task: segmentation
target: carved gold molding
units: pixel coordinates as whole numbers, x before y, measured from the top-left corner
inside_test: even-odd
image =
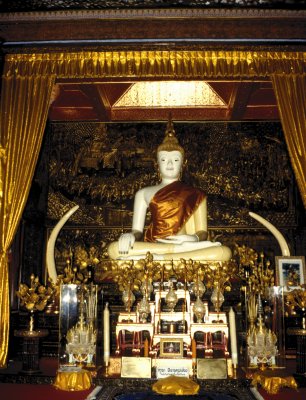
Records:
[[[101,79],[111,77],[121,78],[126,77],[152,78],[161,77],[165,79],[170,77],[191,79],[196,78],[234,78],[245,79],[259,77],[267,77],[273,74],[305,73],[306,68],[306,52],[290,51],[277,51],[200,50],[146,50],[91,51],[69,52],[16,54],[7,54],[5,59],[4,76],[11,76],[13,74],[27,77],[31,69],[31,75],[50,74],[55,74],[58,79],[87,78]]]
[[[265,9],[224,9],[220,8],[216,9],[169,9],[162,8],[160,9],[123,9],[101,10],[81,10],[47,11],[13,12],[0,14],[0,22],[19,21],[51,20],[72,20],[97,19],[101,20],[118,19],[140,19],[149,18],[170,19],[185,18],[183,19],[202,18],[237,18],[241,19],[256,18],[306,18],[306,10]]]

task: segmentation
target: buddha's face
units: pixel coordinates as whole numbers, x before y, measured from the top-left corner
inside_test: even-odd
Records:
[[[183,162],[183,158],[182,154],[178,151],[160,151],[157,155],[157,159],[160,173],[161,177],[165,179],[178,179],[179,177]]]

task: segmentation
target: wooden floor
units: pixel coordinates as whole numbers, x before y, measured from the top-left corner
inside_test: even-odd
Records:
[[[49,384],[43,384],[39,385],[31,384],[22,384],[4,383],[0,383],[0,396],[1,400],[86,400],[90,393],[92,392],[93,388],[88,390],[76,392],[68,392],[56,389],[55,387]]]
[[[17,360],[10,360],[6,369],[0,369],[0,399],[3,400],[86,400],[87,396],[91,393],[95,386],[87,390],[75,392],[69,392],[56,389],[53,385],[58,367],[58,358],[42,358],[40,361],[40,366],[41,374],[30,376],[20,374],[22,367],[22,363]]]
[[[39,378],[44,379],[50,378],[52,381],[56,375],[58,367],[58,358],[54,357],[41,357],[40,362],[39,369],[40,367],[40,373],[32,376],[33,379]],[[31,375],[27,376],[21,374],[22,368],[22,362],[17,359],[8,361],[7,368],[3,369],[0,369],[0,382],[4,380],[12,379],[16,378],[17,382],[22,376],[24,381],[28,380],[27,379],[31,380]]]

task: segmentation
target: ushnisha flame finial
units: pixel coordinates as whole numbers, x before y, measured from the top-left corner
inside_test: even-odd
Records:
[[[175,132],[173,123],[172,119],[172,115],[170,111],[168,120],[167,125],[167,127],[165,133],[166,138],[168,136],[172,137],[173,135],[175,138]]]
[[[169,118],[167,123],[167,127],[165,133],[165,137],[162,143],[159,145],[157,149],[157,153],[161,151],[169,151],[167,152],[174,151],[179,151],[183,156],[184,158],[184,152],[185,154],[183,147],[181,146],[180,145],[176,136],[172,119],[172,116],[170,112],[169,114]]]

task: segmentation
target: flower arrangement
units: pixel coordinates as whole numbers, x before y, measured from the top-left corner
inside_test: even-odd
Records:
[[[295,315],[297,310],[300,310],[305,311],[306,309],[306,291],[304,287],[299,288],[301,289],[295,289],[287,293],[285,297],[285,303],[287,307],[289,315]]]
[[[50,286],[45,286],[40,283],[39,278],[32,274],[30,278],[30,286],[24,283],[20,283],[18,292],[16,290],[16,294],[20,301],[21,306],[25,307],[27,310],[32,312],[37,311],[43,311],[48,303],[48,302],[52,301],[54,293],[54,289]]]
[[[240,246],[237,244],[235,244],[234,255],[236,256],[239,267],[238,276],[243,280],[245,284],[241,289],[246,290],[250,293],[261,294],[264,298],[267,288],[274,286],[274,269],[269,260],[265,258],[264,252],[257,253],[255,250],[244,245]]]

